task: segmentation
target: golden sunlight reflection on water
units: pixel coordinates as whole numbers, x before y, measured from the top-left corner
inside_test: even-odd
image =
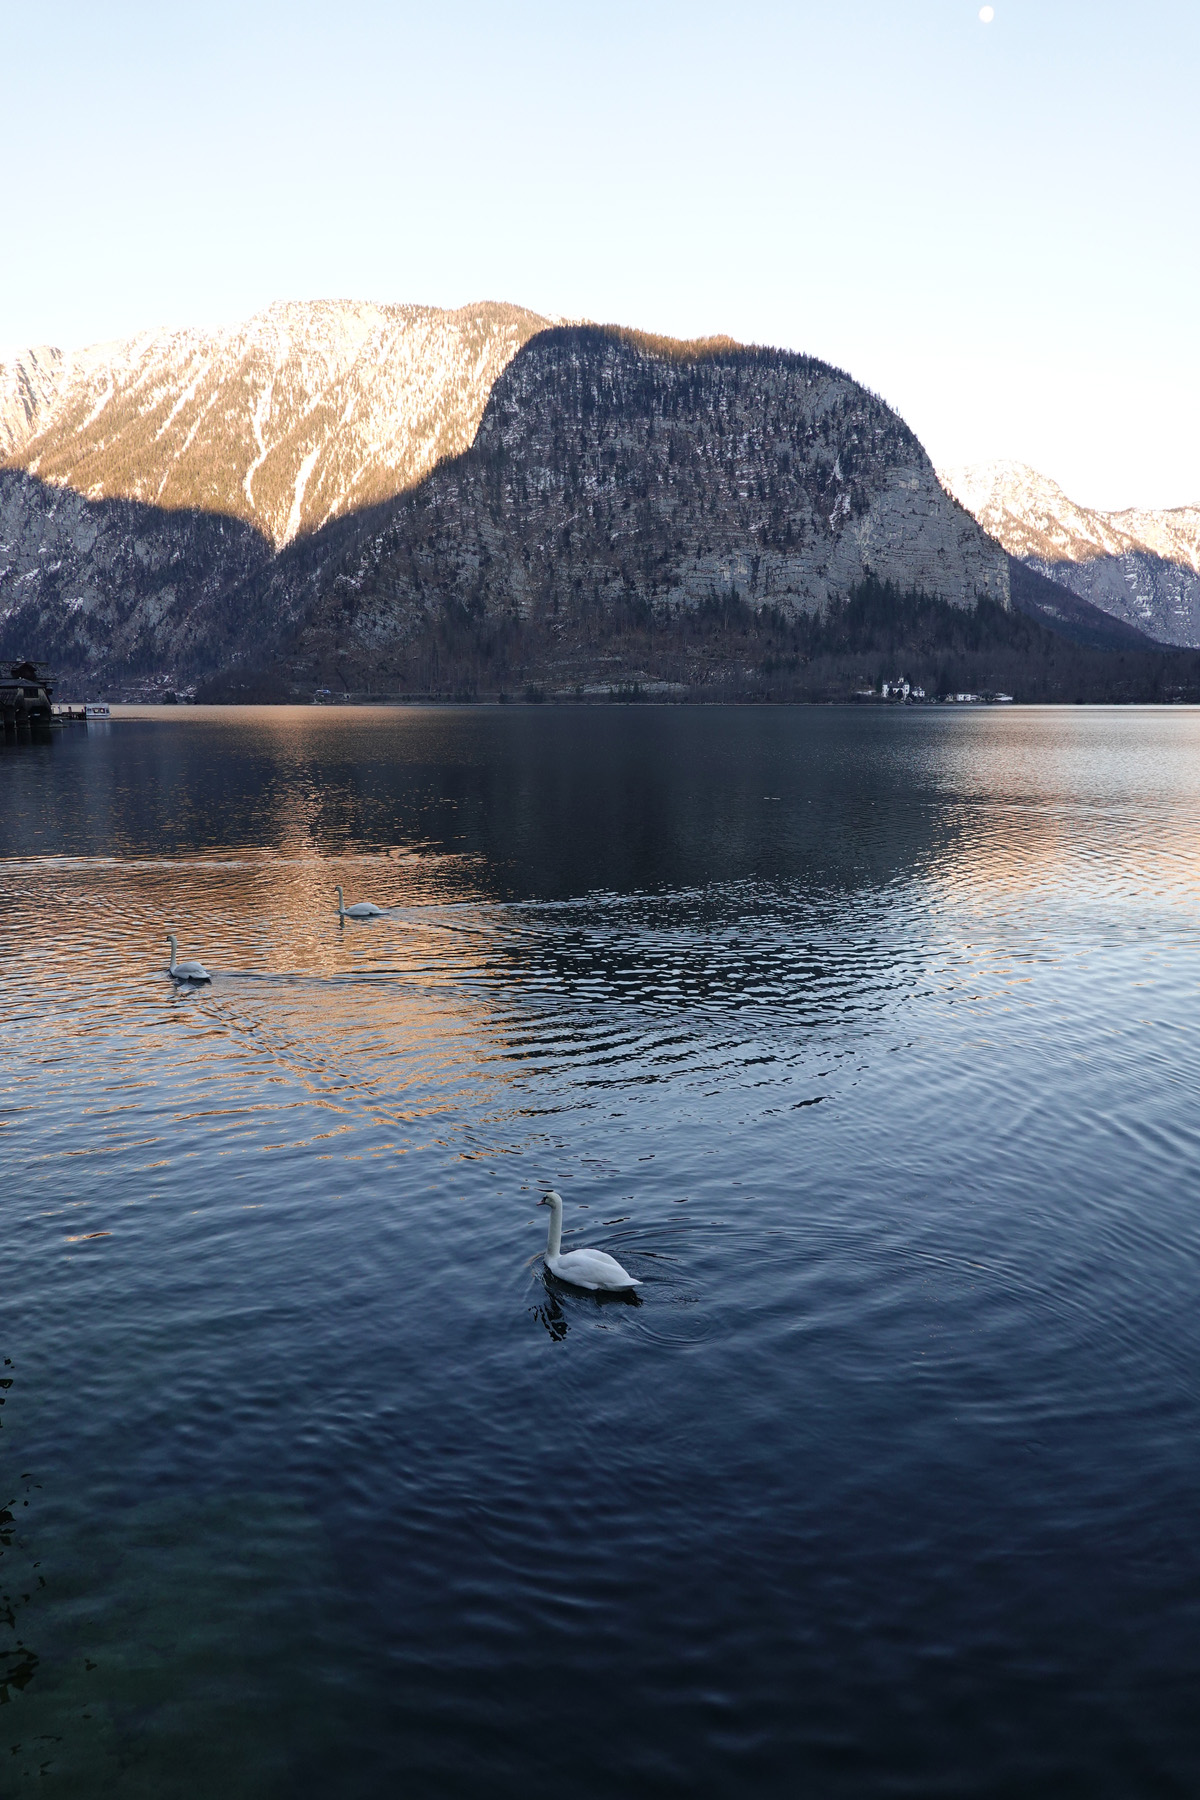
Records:
[[[52,1095],[58,1061],[74,1063],[91,1035],[106,1063],[106,1087],[128,1097],[139,1069],[185,1071],[193,1100],[204,1094],[206,1064],[221,1074],[223,1088],[240,1078],[255,1088],[245,1105],[187,1106],[172,1115],[171,1130],[208,1119],[208,1130],[229,1133],[241,1115],[276,1121],[264,1150],[309,1145],[320,1154],[369,1119],[395,1134],[371,1153],[400,1152],[436,1130],[439,1116],[498,1105],[509,1065],[489,990],[471,980],[499,954],[513,927],[493,910],[462,919],[420,903],[462,894],[462,871],[448,872],[445,858],[351,858],[334,866],[323,859],[244,855],[101,862],[69,859],[11,865],[14,987],[56,999],[38,1013],[38,1080]],[[395,910],[370,923],[339,922],[333,892],[335,875],[395,905]],[[166,976],[166,930],[176,930],[184,953],[202,958],[214,978],[210,987],[176,989]],[[311,1107],[300,1108],[309,1130],[289,1133],[298,1089],[316,1103],[325,1128],[313,1133]],[[263,1087],[285,1082],[288,1094],[274,1104]],[[89,1148],[79,1144],[72,1155],[103,1154],[104,1134]],[[111,1119],[124,1109],[116,1100],[104,1110]],[[51,915],[53,932],[38,929]]]

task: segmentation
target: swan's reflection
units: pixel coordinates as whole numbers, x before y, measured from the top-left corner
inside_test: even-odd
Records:
[[[586,1308],[602,1309],[610,1306],[639,1307],[644,1304],[642,1297],[633,1290],[601,1291],[592,1292],[575,1288],[560,1282],[548,1272],[543,1273],[544,1291],[542,1299],[530,1309],[532,1315],[546,1330],[553,1340],[562,1342],[568,1331],[571,1312]],[[570,1308],[564,1302],[569,1298]]]

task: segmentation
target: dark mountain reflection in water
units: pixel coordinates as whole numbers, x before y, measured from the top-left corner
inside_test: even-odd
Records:
[[[532,710],[160,713],[0,754],[3,960],[4,1512],[0,1522],[0,1792],[71,1796],[426,1796],[1187,1794],[1200,1784],[1194,1679],[1200,1647],[1197,1032],[1200,720],[1190,712]],[[567,1239],[606,1247],[643,1280],[636,1300],[580,1296],[543,1278],[541,1182],[565,1192]],[[174,991],[165,976],[167,928],[214,972],[211,990]],[[392,909],[373,924],[338,926],[334,884]]]

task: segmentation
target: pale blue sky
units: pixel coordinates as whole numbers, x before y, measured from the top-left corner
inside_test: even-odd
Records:
[[[0,0],[0,64],[5,120],[0,345],[77,344],[155,324],[239,318],[276,298],[341,296],[454,305],[483,297],[685,335],[717,331],[806,350],[841,364],[900,408],[940,464],[1009,455],[1032,463],[1092,505],[1200,503],[1200,6],[1172,1],[994,0],[995,22],[982,25],[977,0],[746,0],[739,6],[669,0],[568,5],[368,0],[153,0]]]

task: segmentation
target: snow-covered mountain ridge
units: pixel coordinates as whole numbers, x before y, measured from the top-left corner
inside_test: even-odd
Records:
[[[1010,554],[1114,616],[1164,642],[1200,646],[1200,506],[1158,510],[1133,508],[1107,513],[1074,503],[1056,483],[1018,461],[997,462],[939,470],[940,482]]]
[[[550,322],[524,309],[490,302],[457,309],[329,301],[279,304],[228,329],[159,331],[74,352],[38,348],[0,365],[0,464],[93,499],[128,499],[172,511],[195,509],[237,518],[255,526],[277,548],[337,517],[394,496],[422,480],[437,463],[469,447],[498,376],[525,342]]]

